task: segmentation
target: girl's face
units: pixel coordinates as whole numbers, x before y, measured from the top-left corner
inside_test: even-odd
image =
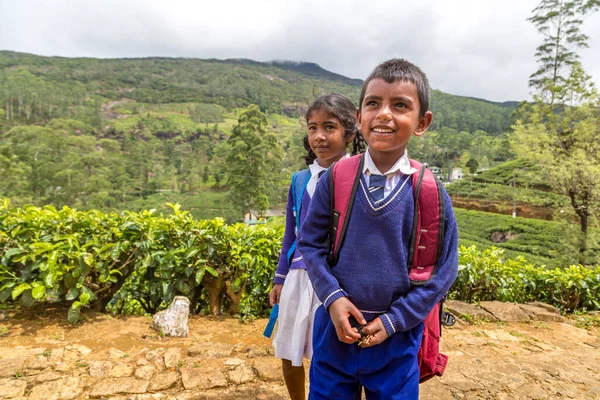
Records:
[[[313,110],[307,118],[308,139],[311,150],[315,153],[319,160],[319,165],[326,168],[346,155],[346,146],[353,138],[345,138],[344,128],[340,121],[335,116],[329,112],[324,110]]]

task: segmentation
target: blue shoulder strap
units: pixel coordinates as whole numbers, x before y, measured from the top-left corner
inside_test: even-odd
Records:
[[[300,217],[303,197],[308,183],[311,177],[310,169],[305,169],[293,174],[291,187],[293,204],[292,208],[294,215],[296,228],[295,229],[296,236],[300,225]],[[295,252],[296,246],[296,241],[290,246],[287,255],[288,263],[291,264],[291,260]]]

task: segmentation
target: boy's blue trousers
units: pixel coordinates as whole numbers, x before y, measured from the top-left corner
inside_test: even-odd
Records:
[[[422,323],[410,331],[395,333],[381,344],[363,349],[356,344],[347,344],[339,341],[333,324],[329,315],[322,305],[316,311],[313,336],[313,356],[310,368],[310,389],[309,400],[331,400],[335,399],[346,400],[360,399],[361,386],[364,387],[367,400],[417,400],[419,395],[419,368],[417,362],[417,354],[421,343],[423,327]]]

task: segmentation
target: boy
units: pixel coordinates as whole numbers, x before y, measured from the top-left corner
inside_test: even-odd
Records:
[[[330,221],[330,169],[323,175],[312,200],[307,218],[302,225],[299,246],[315,291],[323,304],[316,312],[313,335],[313,356],[310,372],[310,399],[354,399],[363,385],[367,399],[418,399],[419,371],[417,359],[423,328],[422,321],[447,291],[458,274],[458,234],[449,196],[443,191],[445,230],[438,259],[437,273],[423,286],[411,286],[408,274],[408,262],[414,207],[411,175],[417,171],[411,167],[405,150],[412,135],[422,136],[433,121],[429,106],[429,85],[426,75],[416,66],[404,60],[393,59],[379,65],[363,84],[357,116],[358,126],[368,144],[368,150],[364,156],[363,176],[359,185],[337,264],[331,267],[327,262]],[[361,337],[356,326],[366,324],[361,333],[372,336],[370,340],[355,344]]]

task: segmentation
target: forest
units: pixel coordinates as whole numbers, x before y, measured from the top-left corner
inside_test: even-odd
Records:
[[[266,116],[265,132],[273,134],[282,152],[268,185],[268,208],[281,208],[291,173],[303,166],[303,112],[316,96],[332,92],[341,93],[356,101],[362,83],[321,69],[317,64],[284,62],[261,63],[248,60],[213,60],[156,58],[138,59],[105,59],[45,57],[0,50],[0,172],[5,178],[0,184],[0,197],[8,197],[17,205],[29,204],[63,206],[110,211],[126,209],[137,210],[163,205],[167,201],[185,203],[197,218],[224,217],[229,221],[241,220],[244,206],[226,200],[228,171],[225,167],[228,139],[241,114],[254,104]],[[443,168],[471,165],[483,168],[512,158],[506,135],[516,103],[498,103],[451,95],[433,89],[431,107],[435,116],[431,131],[422,140],[413,142],[409,151],[412,156]],[[264,180],[255,176],[247,179]]]

